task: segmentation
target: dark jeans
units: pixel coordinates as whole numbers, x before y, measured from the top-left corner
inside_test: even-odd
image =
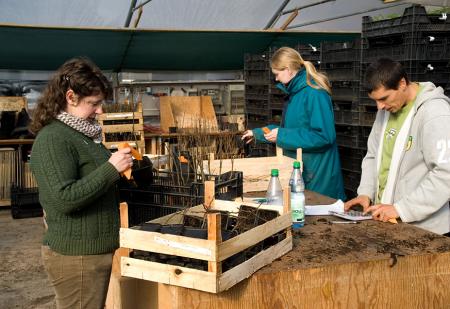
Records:
[[[109,282],[112,264],[112,253],[97,255],[72,256],[62,255],[52,250],[47,246],[42,246],[41,250],[43,263],[51,283],[54,288],[56,296],[56,304],[58,309],[75,308],[82,309],[97,309],[104,308]]]

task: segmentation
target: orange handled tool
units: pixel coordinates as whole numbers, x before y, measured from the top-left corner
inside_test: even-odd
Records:
[[[267,127],[263,127],[262,130],[265,134],[267,134],[271,132],[271,130]]]
[[[118,146],[119,151],[121,149],[127,148],[127,147],[131,149],[131,155],[137,160],[141,160],[143,159],[141,154],[135,149],[128,144],[129,143],[123,142],[125,143],[119,143]],[[126,177],[128,180],[131,179],[131,174],[132,170],[133,169],[129,168],[123,172],[121,172],[121,175]]]

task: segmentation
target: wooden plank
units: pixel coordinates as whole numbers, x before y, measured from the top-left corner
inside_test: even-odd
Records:
[[[224,291],[235,285],[237,283],[247,278],[259,269],[269,264],[273,261],[291,250],[292,250],[292,237],[288,237],[277,244],[259,253],[250,259],[240,264],[226,272],[221,275],[219,279],[219,291]]]
[[[3,96],[0,96],[0,111],[20,111],[24,108],[27,109],[27,99],[24,97]]]
[[[0,200],[0,207],[10,207],[11,205],[11,199],[2,199],[4,200]]]
[[[117,149],[120,143],[126,142],[131,146],[135,147],[136,148],[140,148],[144,147],[145,149],[145,143],[139,140],[135,141],[121,141],[107,142],[103,142],[106,148],[111,149]]]
[[[216,261],[216,246],[215,241],[199,239],[181,236],[136,230],[134,229],[128,229],[120,228],[120,243],[121,247],[127,248],[181,256],[210,261]]]
[[[160,124],[162,132],[169,132],[169,127],[188,128],[197,128],[201,125],[202,128],[208,128],[214,131],[218,130],[217,120],[212,102],[210,96],[164,96],[160,98]]]
[[[230,171],[242,171],[244,177],[243,188],[244,192],[248,192],[263,191],[267,190],[270,179],[270,175],[271,169],[278,169],[280,182],[284,185],[289,183],[289,179],[292,171],[294,159],[286,156],[282,155],[282,149],[278,147],[276,156],[266,157],[229,159],[219,160],[203,160],[203,168],[207,174],[221,174]],[[297,151],[297,161],[302,161],[302,150],[300,147]]]
[[[201,106],[200,104],[201,112],[201,116],[202,118],[207,120],[209,125],[211,125],[211,129],[218,130],[218,124],[216,116],[214,107],[212,101],[211,96],[201,96]]]
[[[367,262],[330,264],[324,267],[305,268],[299,265],[282,272],[265,272],[259,271],[248,279],[219,294],[213,294],[192,290],[172,287],[172,295],[177,301],[177,308],[218,309],[241,308],[259,308],[263,309],[282,308],[447,308],[450,303],[450,294],[447,289],[450,283],[450,252],[435,254],[424,254],[416,256],[398,258],[397,264],[393,267],[389,258]]]
[[[112,268],[111,273],[105,306],[106,309],[120,309],[125,301],[122,292],[122,286],[130,283],[130,278],[121,278],[120,262],[122,256],[127,257],[129,256],[130,250],[126,248],[118,248],[115,252],[113,256]],[[129,228],[128,207],[127,203],[122,202],[119,206],[120,212],[120,224],[121,228]]]
[[[207,272],[195,269],[146,261],[132,258],[123,257],[121,262],[122,276],[126,276],[146,280],[175,285],[214,293],[217,292],[216,285],[216,274],[211,272]]]
[[[98,115],[98,121],[113,120],[135,119],[141,119],[144,117],[143,116],[142,112],[122,112],[118,113],[105,113]]]
[[[207,208],[214,208],[215,198],[215,182],[213,181],[205,181],[204,184],[204,206],[205,204]]]
[[[278,232],[291,226],[292,222],[291,215],[289,214],[285,214],[256,227],[248,231],[238,235],[220,244],[218,250],[219,256],[219,260],[222,261],[231,256],[242,251],[247,248],[258,243],[259,242]]]
[[[273,156],[271,157],[249,158],[218,160],[211,161],[205,160],[203,165],[206,172],[210,174],[221,174],[232,170],[237,171],[242,171],[244,177],[243,188],[244,192],[263,191],[267,190],[270,178],[270,171],[275,168],[279,170],[279,176],[281,184],[287,184],[289,180],[294,159],[284,156]]]
[[[175,120],[174,115],[172,109],[171,101],[170,101],[169,97],[163,97],[160,97],[160,126],[162,131],[165,132],[169,132],[169,127],[174,127],[175,125]]]
[[[103,125],[102,128],[103,133],[111,133],[130,132],[143,131],[143,124],[116,124],[112,125]]]
[[[222,242],[221,227],[221,213],[208,213],[207,217],[208,233],[208,240],[214,241],[216,246]],[[208,271],[216,274],[217,275],[221,273],[221,265],[218,261],[218,251],[216,250],[215,261],[208,261]],[[207,191],[205,187],[205,192]]]

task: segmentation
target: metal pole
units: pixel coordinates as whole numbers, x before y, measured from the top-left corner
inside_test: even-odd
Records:
[[[152,1],[153,0],[148,0],[146,1],[135,7],[134,6],[133,12],[144,6],[146,4]]]
[[[124,27],[127,28],[129,27],[134,10],[134,8],[136,4],[137,0],[131,0],[130,6],[126,21],[125,22]]]
[[[272,17],[268,23],[264,28],[265,30],[271,28],[276,21],[277,21],[281,14],[283,10],[290,1],[291,0],[285,0],[283,3]]]
[[[286,28],[289,29],[297,28],[313,24],[315,24],[323,22],[330,21],[343,18],[352,16],[366,13],[374,11],[386,9],[394,7],[404,5],[408,5],[405,3],[399,3],[401,4],[396,4],[388,6],[370,9],[362,11],[347,14],[334,17],[308,22],[303,23],[290,26]]]

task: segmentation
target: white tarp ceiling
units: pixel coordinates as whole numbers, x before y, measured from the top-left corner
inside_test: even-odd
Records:
[[[263,29],[283,2],[279,0],[153,0],[144,6],[138,28],[167,29]],[[0,0],[0,24],[16,24],[79,27],[106,27],[119,28],[124,26],[130,5],[130,0],[42,0],[38,1],[20,0]],[[385,4],[380,0],[337,0],[301,10],[291,25],[308,23],[372,9],[391,6],[394,4]],[[295,28],[295,30],[334,31],[338,30],[347,31],[361,31],[361,19],[363,15],[381,16],[396,13],[401,14],[408,3],[401,5],[397,3],[395,7],[360,14],[331,21]],[[290,9],[321,1],[319,0],[291,0],[285,9]],[[276,24],[279,28],[289,15],[284,15]],[[130,24],[131,28],[137,15],[136,11]],[[137,5],[144,1],[138,0]]]

